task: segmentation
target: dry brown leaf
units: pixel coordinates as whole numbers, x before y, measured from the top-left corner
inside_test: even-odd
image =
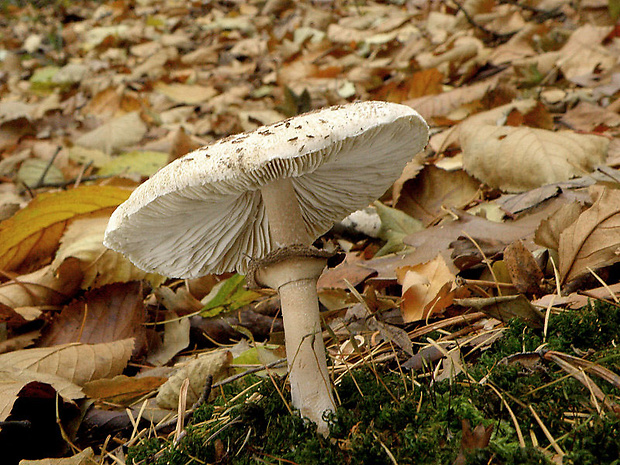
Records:
[[[15,308],[45,305],[58,305],[67,302],[79,289],[79,284],[82,280],[82,272],[80,264],[77,260],[71,259],[66,261],[54,271],[50,266],[44,267],[35,272],[17,277],[0,285],[0,303]]]
[[[164,331],[163,342],[159,348],[150,352],[147,358],[148,362],[155,366],[161,366],[165,364],[190,344],[190,323],[189,318],[183,317],[179,318],[175,312],[166,312],[166,321],[164,325]]]
[[[596,69],[601,70],[608,70],[616,64],[617,58],[612,51],[600,45],[604,38],[608,36],[613,29],[613,26],[597,26],[590,24],[585,24],[572,33],[567,42],[560,51],[561,55],[558,64],[567,79],[571,79],[592,74]]]
[[[588,268],[595,270],[599,268],[611,265],[620,261],[620,191],[613,189],[604,188],[594,204],[580,215],[578,219],[574,222],[560,234],[559,245],[559,270],[562,283],[567,283],[589,272]]]
[[[515,128],[486,125],[464,124],[461,128],[461,141],[463,152],[463,162],[465,170],[491,187],[510,192],[520,192],[551,183],[565,180],[588,173],[605,161],[609,140],[600,136],[581,134],[568,131],[555,132],[524,127]]]
[[[570,109],[562,116],[561,120],[573,129],[585,132],[589,132],[599,128],[603,129],[610,128],[618,128],[620,125],[620,114],[592,103],[582,101],[575,107]]]
[[[544,279],[544,276],[532,254],[524,245],[521,240],[511,243],[504,251],[504,262],[509,273],[513,284],[519,293],[531,295],[543,295],[541,285]]]
[[[508,322],[513,318],[517,318],[524,322],[529,326],[535,328],[542,328],[544,323],[544,316],[537,308],[533,306],[525,296],[520,294],[518,295],[493,297],[487,298],[477,298],[455,299],[453,303],[466,307],[470,307],[488,314],[490,316],[504,322]]]
[[[475,199],[481,183],[462,171],[447,171],[431,166],[427,166],[413,179],[406,182],[401,190],[395,207],[411,216],[420,220],[426,225],[432,223],[445,213],[446,209],[455,208],[462,208]]]
[[[48,384],[56,390],[60,396],[66,399],[78,399],[84,397],[81,387],[75,384],[63,377],[48,373],[43,373],[31,370],[26,370],[15,368],[8,366],[2,366],[0,369],[0,421],[4,420],[8,417],[20,391],[28,384],[34,382],[38,382]]]
[[[467,463],[466,454],[470,454],[474,451],[485,448],[489,446],[490,440],[494,427],[492,424],[486,428],[482,423],[478,424],[472,431],[470,421],[465,419],[461,421],[463,429],[459,454],[453,463],[453,465],[464,465]]]
[[[185,379],[189,379],[190,381],[187,397],[187,402],[190,406],[197,401],[203,391],[206,381],[207,375],[212,375],[214,382],[218,379],[224,377],[228,374],[233,358],[232,353],[227,350],[217,350],[202,355],[180,367],[160,389],[157,395],[156,400],[159,407],[176,410],[178,405],[179,393],[180,388]]]
[[[218,94],[218,91],[213,87],[209,87],[197,85],[180,84],[178,83],[168,84],[161,82],[159,82],[154,85],[154,89],[176,103],[194,105],[206,102]]]
[[[575,222],[583,210],[583,206],[577,202],[571,202],[562,207],[550,217],[542,221],[536,231],[534,239],[537,244],[553,250],[558,250],[561,233],[566,230],[569,226]]]
[[[139,377],[130,377],[122,375],[111,378],[90,381],[83,386],[83,391],[89,398],[103,400],[117,404],[129,406],[134,401],[158,389],[166,380],[166,378],[145,376]]]
[[[79,145],[87,148],[96,149],[108,154],[112,153],[123,147],[126,147],[138,143],[147,131],[147,127],[140,117],[139,112],[132,112],[123,116],[116,118],[81,136],[74,141],[76,145]]]
[[[55,270],[70,257],[79,259],[82,267],[83,275],[81,286],[84,289],[94,288],[117,282],[129,282],[144,279],[149,281],[154,287],[160,284],[166,279],[157,274],[144,272],[135,266],[121,254],[107,248],[103,244],[104,233],[109,219],[108,215],[89,218],[77,219],[68,226],[60,241],[60,246],[51,267]]]
[[[38,347],[47,347],[76,342],[91,344],[116,341],[131,338],[135,339],[134,353],[140,353],[146,346],[145,315],[142,286],[140,282],[133,281],[128,283],[119,283],[105,286],[88,292],[83,296],[67,305],[45,330],[42,338],[39,342]]]
[[[134,344],[133,339],[127,339],[114,342],[91,345],[77,343],[45,348],[26,349],[0,355],[0,369],[45,373],[64,378],[80,386],[89,381],[119,375],[125,367],[131,355]]]
[[[458,220],[443,223],[410,235],[403,240],[405,244],[416,248],[415,251],[404,256],[392,259],[387,257],[383,260],[379,259],[367,261],[365,265],[379,272],[379,277],[386,276],[393,276],[393,271],[389,268],[421,263],[431,260],[438,250],[448,250],[451,244],[466,233],[477,241],[481,239],[489,239],[497,242],[498,237],[506,244],[519,239],[527,240],[532,237],[541,220],[547,217],[561,205],[550,203],[547,208],[539,212],[521,217],[514,221],[502,223],[496,223],[483,218],[459,212],[455,212],[458,216]]]
[[[401,312],[405,322],[420,321],[440,312],[451,302],[443,300],[450,291],[451,284],[455,278],[442,255],[437,255],[433,260],[419,265],[403,267],[396,270],[398,281],[402,286]]]
[[[489,91],[495,88],[498,82],[498,78],[492,78],[485,81],[466,87],[460,87],[441,94],[428,96],[410,100],[402,103],[410,106],[418,111],[427,121],[433,117],[444,116],[465,104],[481,99]]]

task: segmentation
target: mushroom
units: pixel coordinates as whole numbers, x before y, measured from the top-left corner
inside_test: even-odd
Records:
[[[428,140],[428,125],[414,110],[404,105],[374,101],[331,107],[301,115],[245,133],[231,136],[196,150],[170,163],[137,188],[111,216],[103,244],[127,256],[140,269],[178,278],[189,278],[235,270],[246,275],[249,284],[270,287],[280,294],[293,406],[305,417],[316,423],[321,434],[328,432],[324,413],[335,409],[322,335],[316,284],[330,254],[312,247],[313,242],[336,222],[381,196],[401,173],[406,163],[425,147]]]

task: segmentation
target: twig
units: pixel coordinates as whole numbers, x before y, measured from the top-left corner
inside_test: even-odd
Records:
[[[516,6],[522,9],[533,13],[537,15],[541,15],[541,17],[535,18],[535,21],[540,23],[546,21],[547,19],[560,18],[565,16],[565,14],[559,10],[559,7],[556,7],[549,10],[540,9],[526,4],[521,4],[516,0],[499,0],[499,4],[507,4]]]
[[[62,147],[58,146],[55,152],[50,159],[39,179],[35,184],[34,186],[31,186],[35,189],[41,187],[44,185],[44,180],[46,176],[54,162]]]
[[[286,359],[285,358],[269,363],[269,364],[249,369],[243,372],[229,377],[215,384],[211,387],[216,388],[237,380],[250,374],[257,372],[262,371],[269,368],[273,368],[286,363]]]
[[[451,0],[456,6],[458,10],[462,12],[469,23],[474,27],[478,29],[485,34],[489,35],[496,41],[505,41],[509,39],[516,34],[516,32],[504,33],[497,33],[477,23],[472,17],[456,0]]]

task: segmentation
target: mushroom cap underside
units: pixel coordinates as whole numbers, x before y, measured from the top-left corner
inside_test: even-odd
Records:
[[[319,110],[223,139],[186,155],[169,164],[136,189],[128,199],[111,216],[105,235],[105,245],[124,254],[139,268],[177,278],[189,278],[235,270],[244,273],[252,259],[265,257],[274,247],[269,232],[268,221],[259,188],[276,179],[291,178],[308,233],[315,238],[329,230],[333,224],[381,196],[401,173],[404,167],[428,142],[428,126],[414,110],[403,105],[383,102],[360,102]]]

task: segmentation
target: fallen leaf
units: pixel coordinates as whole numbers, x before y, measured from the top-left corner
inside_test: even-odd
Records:
[[[467,463],[466,454],[470,454],[476,450],[485,448],[489,446],[491,436],[495,425],[492,424],[486,428],[481,422],[472,430],[469,420],[465,419],[461,421],[462,425],[462,432],[461,443],[459,453],[452,465],[464,465]]]
[[[375,255],[378,257],[402,250],[404,248],[403,239],[414,232],[419,231],[423,228],[422,223],[418,220],[397,209],[385,206],[377,200],[374,204],[381,221],[381,228],[376,236],[387,242]]]
[[[168,312],[166,314],[167,319],[164,325],[164,332],[162,345],[148,354],[147,361],[155,366],[161,366],[167,363],[180,352],[189,346],[190,342],[190,323],[189,319],[185,317],[179,318],[176,313]]]
[[[140,117],[139,112],[130,112],[125,115],[118,117],[79,137],[73,142],[77,145],[92,149],[96,149],[108,154],[123,148],[139,142],[147,131],[147,127]]]
[[[491,187],[510,192],[520,192],[554,182],[563,181],[590,172],[599,164],[603,163],[607,155],[609,140],[600,136],[581,134],[568,131],[554,132],[540,129],[521,127],[517,128],[486,125],[474,125],[464,124],[461,128],[461,141],[463,152],[463,162],[465,170]]]
[[[167,84],[162,82],[158,82],[154,85],[154,89],[158,92],[164,95],[176,103],[189,104],[193,105],[203,103],[207,101],[218,94],[218,91],[213,87],[207,87],[198,85],[178,84],[180,83]]]
[[[218,350],[201,355],[179,368],[160,389],[157,395],[156,401],[159,407],[176,410],[178,405],[179,393],[180,388],[185,379],[189,379],[190,382],[187,394],[187,402],[189,406],[197,401],[203,391],[206,381],[207,375],[213,375],[213,383],[224,377],[228,374],[233,357],[230,351],[226,350]]]
[[[579,202],[571,202],[563,206],[548,218],[543,220],[540,224],[535,233],[534,239],[537,244],[553,250],[558,250],[561,235],[569,226],[575,222],[582,212],[584,208]]]
[[[442,255],[437,255],[433,260],[419,265],[403,267],[396,270],[398,281],[402,286],[401,311],[405,322],[424,320],[437,313],[441,313],[450,303],[445,297],[449,294],[451,285],[455,277],[448,267]]]
[[[32,188],[36,188],[46,184],[61,184],[66,180],[61,170],[47,160],[37,159],[27,159],[20,167],[17,174],[17,179],[26,185]]]
[[[89,447],[70,457],[62,458],[53,458],[38,460],[21,460],[19,465],[91,465],[95,460],[95,455],[92,449]]]
[[[69,220],[88,214],[108,212],[128,198],[131,191],[114,187],[98,186],[84,186],[60,192],[53,192],[40,194],[25,207],[9,219],[0,223],[0,269],[6,271],[17,270],[24,271],[38,268],[42,262],[46,262],[55,250]]]
[[[77,399],[85,397],[81,387],[63,377],[48,373],[44,373],[31,370],[25,370],[3,365],[0,369],[0,421],[4,421],[10,414],[14,404],[21,390],[30,383],[36,382],[48,384],[62,397],[66,399]],[[1,356],[6,356],[11,354],[5,354]]]
[[[129,282],[143,279],[148,281],[153,286],[157,286],[163,282],[165,278],[157,274],[145,272],[134,265],[120,253],[107,248],[103,244],[104,233],[109,219],[108,215],[91,218],[80,218],[72,221],[66,229],[60,241],[60,246],[52,263],[52,269],[57,270],[68,258],[76,258],[80,260],[83,276],[80,285],[82,289],[94,288],[117,282]]]
[[[23,307],[33,307],[43,305],[58,305],[67,302],[78,291],[83,274],[78,260],[72,259],[64,262],[61,266],[54,270],[50,266],[46,266],[32,273],[19,276],[0,285],[0,303],[16,309]]]
[[[581,213],[577,219],[560,234],[559,245],[559,270],[562,283],[567,283],[589,272],[588,268],[594,270],[617,263],[620,259],[620,191],[615,189],[603,188],[594,204],[588,209]]]
[[[504,261],[512,282],[519,293],[539,296],[543,294],[541,286],[544,280],[544,276],[532,254],[524,245],[521,240],[511,243],[504,251]]]
[[[133,338],[118,341],[91,345],[75,343],[47,348],[40,348],[26,349],[0,355],[0,368],[5,370],[32,371],[61,377],[79,386],[91,380],[115,376],[121,373],[130,358],[134,345]]]
[[[169,156],[167,153],[147,151],[134,151],[121,154],[113,157],[106,163],[102,165],[98,171],[99,176],[107,176],[133,174],[137,174],[143,177],[148,177],[152,175],[165,165],[167,164]]]
[[[463,208],[476,198],[481,183],[461,170],[451,172],[427,165],[415,179],[406,182],[401,191],[396,207],[414,218],[422,221],[425,225],[429,225],[445,214],[446,210],[452,208]]]
[[[504,296],[485,298],[476,298],[454,299],[455,304],[465,307],[470,307],[486,313],[490,316],[506,323],[513,318],[517,318],[533,328],[542,328],[545,320],[544,315],[535,307],[522,295],[514,295],[512,296]]]
[[[83,392],[90,398],[127,406],[131,405],[135,401],[152,392],[157,390],[166,380],[166,378],[145,376],[141,377],[131,377],[122,375],[111,378],[90,381],[83,386]]]
[[[146,339],[145,326],[145,309],[143,303],[143,297],[142,286],[140,282],[134,282],[112,284],[87,292],[83,296],[67,305],[45,330],[38,347],[48,347],[75,342],[91,344],[110,342],[131,338],[135,339],[134,353],[139,353],[145,349]]]
[[[584,24],[572,33],[566,43],[560,51],[561,56],[557,63],[565,76],[569,80],[593,73],[595,69],[602,70],[607,70],[614,66],[616,62],[616,57],[600,44],[609,34],[613,28],[612,26],[598,26],[591,24]]]
[[[234,311],[244,306],[249,304],[262,295],[259,292],[251,290],[245,289],[245,277],[236,273],[231,277],[218,283],[212,290],[210,294],[203,299],[204,305],[200,315],[207,318],[216,316],[225,311]]]

